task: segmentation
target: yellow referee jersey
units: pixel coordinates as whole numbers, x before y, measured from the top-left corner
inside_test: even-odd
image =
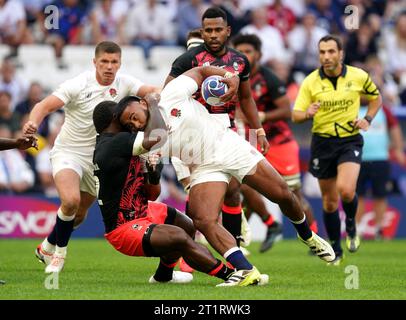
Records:
[[[343,65],[342,71],[337,80],[336,89],[333,84],[327,77],[321,68],[314,71],[305,78],[301,86],[293,110],[306,111],[311,103],[320,102],[320,107],[313,119],[312,133],[326,137],[348,137],[359,133],[359,130],[354,128],[352,123],[358,116],[360,105],[360,96],[363,96],[369,100],[373,100],[379,97],[379,91],[367,73],[362,69],[346,65]]]

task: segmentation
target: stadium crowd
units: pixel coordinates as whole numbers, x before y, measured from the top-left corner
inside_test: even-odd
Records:
[[[188,31],[201,27],[201,14],[211,5],[217,5],[226,11],[232,30],[232,36],[238,33],[254,33],[263,41],[262,63],[268,65],[287,85],[287,94],[292,105],[296,97],[301,82],[307,74],[319,66],[317,43],[320,38],[329,33],[339,34],[345,42],[345,63],[360,67],[368,72],[381,91],[384,104],[388,109],[397,106],[406,106],[406,3],[401,0],[216,0],[209,1],[199,0],[101,0],[97,1],[81,0],[0,0],[0,46],[9,48],[2,58],[0,72],[0,137],[17,137],[33,106],[54,89],[47,81],[47,75],[43,75],[43,81],[28,83],[19,73],[28,66],[20,60],[19,46],[33,44],[53,47],[57,71],[71,68],[69,57],[64,55],[64,47],[68,45],[94,45],[104,40],[114,41],[120,45],[138,46],[142,48],[145,68],[151,71],[157,68],[151,60],[151,49],[155,46],[185,46]],[[8,150],[0,153],[0,193],[43,193],[50,196],[56,196],[48,154],[63,122],[63,112],[50,115],[39,129],[39,150]],[[164,172],[167,182],[164,192],[180,202],[185,198],[177,186],[170,167]],[[52,27],[55,12],[59,13],[57,28]],[[355,26],[351,15],[357,15],[359,24]],[[347,27],[352,20],[352,29]]]

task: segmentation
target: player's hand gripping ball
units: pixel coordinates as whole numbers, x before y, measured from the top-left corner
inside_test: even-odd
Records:
[[[221,106],[225,104],[220,99],[220,97],[226,93],[228,89],[228,86],[224,83],[219,80],[224,79],[220,76],[214,75],[213,76],[207,77],[203,82],[201,86],[201,94],[203,98],[209,105],[214,106]]]

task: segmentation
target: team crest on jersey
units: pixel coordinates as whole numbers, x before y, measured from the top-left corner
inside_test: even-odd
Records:
[[[348,81],[345,85],[345,88],[347,91],[351,89],[352,85],[352,81]]]
[[[171,113],[171,116],[178,117],[178,119],[181,115],[181,110],[174,108],[173,108],[170,113]]]
[[[138,224],[134,224],[132,227],[134,229],[139,230],[143,229],[141,228],[143,227]]]
[[[237,62],[234,62],[233,65],[234,70],[237,71],[238,71],[239,66]]]
[[[117,92],[116,89],[112,88],[110,88],[109,92],[112,98],[115,98],[117,96]]]

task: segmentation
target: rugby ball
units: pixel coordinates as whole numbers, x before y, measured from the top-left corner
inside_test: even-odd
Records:
[[[203,82],[201,86],[201,94],[203,98],[209,105],[214,106],[220,106],[224,105],[224,102],[220,101],[220,97],[226,93],[228,89],[228,86],[224,83],[219,80],[224,79],[220,76],[214,75],[206,78]]]

